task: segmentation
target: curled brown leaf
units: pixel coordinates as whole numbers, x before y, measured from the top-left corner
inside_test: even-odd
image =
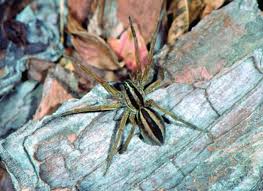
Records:
[[[116,70],[120,68],[121,67],[118,62],[117,56],[115,54],[112,50],[104,40],[98,36],[88,32],[84,29],[81,26],[73,17],[69,17],[68,28],[69,31],[72,35],[72,43],[78,54],[83,61],[87,63],[87,64],[100,69],[109,70]]]
[[[43,60],[41,60],[34,58],[30,58],[28,62],[28,72],[27,70],[28,79],[32,79],[40,82],[44,82],[45,79],[48,71],[50,68],[54,67],[54,63]]]
[[[81,24],[85,22],[89,15],[93,14],[97,5],[97,0],[68,0],[68,5],[70,14],[75,16],[73,17]]]
[[[136,71],[138,67],[136,63],[135,49],[134,45],[134,41],[132,35],[131,29],[129,28],[124,32],[123,32],[120,38],[121,39],[109,38],[108,42],[113,50],[115,51],[119,58],[123,60],[127,68],[132,71]],[[140,61],[144,67],[147,63],[147,57],[148,53],[145,41],[140,32],[137,26],[138,25],[133,26],[135,27],[136,35],[138,40],[139,56]]]
[[[90,65],[100,69],[111,70],[115,70],[120,68],[117,57],[116,56],[110,48],[104,41],[104,40],[97,36],[89,33],[87,32],[78,32],[80,33],[75,33],[73,36],[72,43],[81,58]]]
[[[168,13],[172,12],[174,19],[168,33],[168,44],[173,44],[177,38],[188,30],[191,23],[196,19],[197,19],[203,9],[204,5],[202,1],[203,0],[174,0],[171,4]]]
[[[227,0],[204,0],[205,6],[205,8],[202,14],[202,18],[203,17],[209,14],[214,10],[217,9],[223,5],[226,1]]]
[[[150,43],[151,37],[155,30],[156,24],[158,21],[159,16],[162,5],[164,0],[143,0],[145,1],[137,0],[117,0],[118,8],[118,12],[117,14],[118,18],[121,22],[126,28],[129,26],[128,18],[129,16],[133,18],[135,23],[137,23],[144,40],[146,43]]]

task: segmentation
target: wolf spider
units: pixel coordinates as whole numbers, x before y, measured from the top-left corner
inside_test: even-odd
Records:
[[[116,136],[110,149],[106,161],[107,163],[104,175],[106,174],[111,164],[114,155],[118,152],[122,153],[127,150],[127,148],[134,134],[136,126],[138,126],[142,137],[153,145],[158,145],[160,146],[164,144],[165,136],[165,125],[163,117],[154,109],[158,110],[162,113],[171,117],[175,120],[185,124],[187,128],[189,128],[207,133],[206,131],[199,128],[194,125],[179,118],[176,115],[160,106],[153,100],[145,100],[146,95],[154,91],[160,87],[164,77],[164,72],[162,68],[159,68],[159,75],[161,78],[149,83],[151,81],[151,76],[149,73],[150,65],[153,61],[153,57],[154,47],[161,21],[161,15],[160,17],[155,32],[154,32],[148,56],[148,64],[143,68],[139,59],[139,53],[138,42],[133,24],[131,19],[129,16],[129,20],[135,47],[135,55],[138,68],[133,77],[132,80],[127,80],[121,83],[119,89],[99,77],[89,69],[84,66],[79,62],[77,62],[78,66],[88,75],[94,78],[111,96],[115,101],[114,103],[106,105],[94,106],[86,106],[82,108],[77,108],[61,114],[63,116],[81,113],[103,111],[110,111],[122,108],[124,109],[116,134]],[[124,143],[120,145],[122,135],[128,121],[133,125]]]

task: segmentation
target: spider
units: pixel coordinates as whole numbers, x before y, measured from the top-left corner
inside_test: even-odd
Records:
[[[137,125],[140,129],[140,133],[143,139],[151,144],[160,146],[164,144],[165,138],[165,124],[164,120],[157,110],[158,110],[162,113],[171,117],[175,120],[180,122],[186,125],[186,127],[200,131],[205,132],[205,130],[203,130],[190,123],[179,118],[173,113],[160,106],[152,99],[146,100],[145,96],[159,88],[164,78],[164,71],[160,66],[158,71],[160,78],[152,82],[150,73],[149,72],[151,63],[153,62],[153,53],[156,40],[161,21],[161,17],[160,15],[155,32],[154,32],[148,56],[148,64],[143,68],[139,59],[139,53],[138,42],[132,20],[129,16],[129,18],[135,49],[135,55],[138,68],[133,77],[132,80],[126,80],[120,84],[120,88],[117,88],[113,85],[105,81],[79,62],[77,62],[78,66],[88,75],[92,77],[109,93],[113,100],[116,100],[112,104],[96,106],[87,106],[80,108],[76,108],[61,114],[63,116],[81,113],[110,111],[122,108],[124,109],[116,134],[106,160],[106,168],[104,175],[106,174],[112,162],[114,155],[118,153],[122,153],[127,150],[129,144],[135,132]],[[133,125],[126,139],[122,145],[120,145],[121,139],[125,128],[128,121]]]

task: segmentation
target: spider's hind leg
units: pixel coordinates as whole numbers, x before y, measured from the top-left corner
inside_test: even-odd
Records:
[[[131,140],[134,134],[136,126],[135,118],[134,114],[131,114],[129,118],[130,121],[132,125],[131,129],[126,140],[124,144],[120,146],[119,151],[120,154],[125,152],[126,151]]]
[[[156,69],[158,69],[157,78],[154,82],[150,82],[150,83],[145,85],[144,87],[144,91],[146,95],[156,90],[157,89],[158,89],[162,86],[163,86],[167,84],[162,84],[162,83],[164,80],[164,71],[162,67],[161,66],[157,66],[159,67]]]
[[[167,115],[174,119],[174,120],[182,123],[185,124],[185,127],[188,128],[202,132],[207,134],[209,138],[213,140],[213,135],[207,130],[200,128],[195,125],[180,118],[175,115],[174,113],[167,110],[160,106],[153,100],[149,100],[145,103],[148,105],[154,107],[159,110],[166,115]]]
[[[118,145],[120,144],[121,138],[123,134],[126,124],[127,121],[129,117],[130,113],[130,111],[129,110],[125,110],[120,122],[119,127],[117,131],[115,140],[113,142],[112,146],[110,148],[109,153],[106,160],[106,168],[104,174],[105,176],[112,162],[112,160],[114,156],[118,151]]]
[[[164,122],[168,124],[171,124],[171,122],[165,115],[165,114],[161,116]]]

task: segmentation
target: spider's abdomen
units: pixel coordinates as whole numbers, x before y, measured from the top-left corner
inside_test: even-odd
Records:
[[[161,145],[164,143],[165,133],[165,128],[164,123],[161,117],[157,112],[152,109],[148,107],[144,107],[140,109],[136,116],[136,119],[137,123],[141,130],[141,133],[145,141],[149,142],[154,145]]]
[[[125,81],[124,84],[124,89],[126,96],[126,103],[127,103],[129,107],[134,108],[137,110],[141,108],[142,107],[144,107],[144,102],[142,94],[140,92],[136,86],[130,81]]]

